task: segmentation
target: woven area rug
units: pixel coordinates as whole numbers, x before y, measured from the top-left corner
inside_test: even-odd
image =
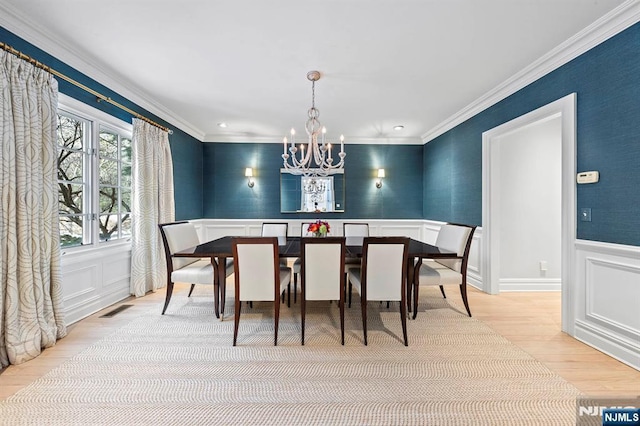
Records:
[[[408,321],[409,347],[403,346],[398,306],[369,302],[369,345],[363,345],[359,299],[347,310],[345,346],[340,346],[339,311],[336,303],[318,302],[308,304],[305,347],[300,345],[300,303],[281,309],[278,347],[273,346],[272,304],[255,302],[253,308],[243,304],[237,347],[233,347],[233,300],[228,298],[224,322],[214,318],[211,294],[197,288],[189,300],[184,293],[175,293],[166,315],[160,316],[161,306],[146,312],[0,404],[0,424],[5,425],[511,425],[574,424],[577,389],[479,321],[466,316],[459,307],[450,305],[435,292],[423,291],[417,320]]]

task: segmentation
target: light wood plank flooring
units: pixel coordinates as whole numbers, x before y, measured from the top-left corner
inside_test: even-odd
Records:
[[[600,396],[633,397],[640,395],[640,372],[572,338],[561,332],[560,293],[505,293],[498,295],[489,295],[471,288],[469,292],[470,306],[475,318],[484,322],[513,343],[523,349],[587,395]],[[157,307],[159,313],[164,299],[164,290],[141,298],[131,298],[95,314],[69,327],[68,336],[58,342],[54,347],[44,350],[41,356],[24,364],[12,366],[0,371],[0,400],[8,397],[100,339],[116,330],[150,307]],[[110,318],[99,318],[120,304],[130,304],[134,306]],[[177,285],[173,297],[186,297],[188,286]],[[462,306],[457,289],[448,290],[448,297]]]

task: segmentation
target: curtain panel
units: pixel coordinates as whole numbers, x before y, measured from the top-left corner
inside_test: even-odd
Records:
[[[0,55],[0,134],[2,139],[0,187],[1,193],[0,220],[0,366],[22,363],[38,356],[43,348],[53,346],[58,338],[66,336],[61,284],[57,178],[57,147],[56,138],[58,85],[51,74],[3,50]]]
[[[143,296],[149,291],[154,291],[165,286],[167,281],[167,274],[161,238],[158,225],[162,223],[174,221],[175,214],[172,160],[167,132],[142,120],[135,118],[134,123],[132,145],[132,250],[131,273],[131,293],[138,297]]]

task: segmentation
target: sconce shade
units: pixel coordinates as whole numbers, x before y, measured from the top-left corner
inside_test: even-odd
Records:
[[[377,173],[376,188],[378,188],[378,189],[382,187],[382,178],[385,178],[385,169],[381,168],[379,168]]]
[[[254,186],[254,182],[252,178],[253,176],[253,172],[252,168],[248,167],[249,168],[245,168],[245,177],[249,178],[248,179],[248,183],[247,183],[249,188],[253,188]]]

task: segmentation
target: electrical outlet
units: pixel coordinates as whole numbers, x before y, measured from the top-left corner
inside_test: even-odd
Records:
[[[540,271],[547,271],[548,269],[547,265],[547,261],[540,261]]]
[[[584,222],[591,222],[591,208],[581,208],[580,211],[580,220]]]

